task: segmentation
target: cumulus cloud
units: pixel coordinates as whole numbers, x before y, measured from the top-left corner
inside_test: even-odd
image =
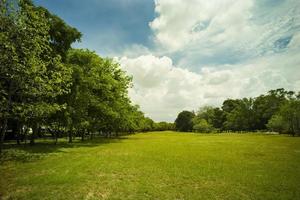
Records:
[[[238,1],[234,0],[193,0],[189,1],[175,0],[155,0],[155,10],[157,17],[149,24],[154,32],[156,42],[158,46],[178,61],[178,65],[192,69],[199,68],[200,65],[222,64],[227,63],[231,64],[279,51],[287,46],[287,38],[292,39],[294,34],[299,31],[300,15],[300,4],[298,0],[277,1],[271,5],[272,0],[242,0]]]
[[[250,30],[247,20],[251,17],[250,10],[252,8],[253,4],[252,0],[234,1],[236,0],[213,0],[209,1],[197,0],[187,1],[175,0],[155,0],[155,10],[158,15],[150,24],[150,26],[155,32],[157,41],[168,48],[172,48],[175,50],[195,41],[195,40],[209,38],[210,42],[218,43],[223,42],[234,36],[239,36],[242,31],[246,32]]]
[[[254,97],[270,90],[283,87],[292,90],[300,90],[300,3],[296,0],[275,1],[271,0],[191,0],[187,1],[181,0],[155,0],[155,6],[156,18],[148,24],[153,31],[156,47],[152,49],[136,48],[137,52],[136,57],[125,56],[119,59],[122,68],[133,76],[134,87],[130,89],[129,93],[133,101],[138,104],[145,113],[156,121],[173,121],[179,112],[185,109],[192,110],[204,105],[211,105],[220,106],[223,101],[228,98]]]
[[[284,54],[280,56],[272,56],[258,59],[254,62],[250,63],[243,63],[238,66],[232,65],[227,65],[220,68],[203,68],[199,74],[191,71],[174,66],[171,59],[167,57],[158,57],[151,55],[146,55],[135,58],[130,58],[124,57],[119,60],[123,69],[133,76],[134,87],[130,89],[129,93],[133,101],[141,106],[141,109],[149,116],[155,120],[159,121],[163,120],[168,121],[173,121],[179,112],[184,109],[192,110],[204,105],[211,105],[220,106],[225,99],[230,98],[252,97],[266,92],[271,89],[282,87],[293,90],[300,90],[300,56],[290,57],[291,55]]]

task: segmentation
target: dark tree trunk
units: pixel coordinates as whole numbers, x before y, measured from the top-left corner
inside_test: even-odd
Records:
[[[34,137],[35,132],[33,129],[32,132],[30,136],[30,140],[29,144],[32,145],[34,145],[35,140],[34,142],[35,137],[34,139],[35,135]]]
[[[20,145],[20,139],[22,128],[22,124],[21,126],[20,122],[18,122],[17,132],[16,137],[17,144]]]
[[[32,133],[30,137],[30,145],[34,145],[35,143],[35,139],[39,131],[39,127],[38,124],[35,123],[32,129]]]
[[[94,133],[89,131],[90,138],[92,141],[94,134]]]
[[[0,154],[2,151],[3,145],[6,131],[7,129],[7,122],[8,122],[7,118],[5,118],[3,124],[3,126],[1,130],[1,134],[0,149]]]
[[[87,134],[89,138],[91,138],[90,133],[89,129],[88,131],[87,129]]]
[[[2,151],[3,145],[5,137],[5,136],[7,129],[8,121],[8,117],[6,116],[5,115],[2,128],[0,138],[0,154]],[[6,107],[6,112],[10,113],[10,109],[12,102],[12,84],[13,83],[9,82],[8,95],[8,97]]]
[[[85,131],[84,129],[81,133],[81,141],[84,141],[84,137]]]
[[[55,146],[57,144],[58,138],[58,132],[56,130],[54,134],[55,138]]]
[[[26,129],[24,133],[24,143],[27,144],[27,138],[28,128],[26,126]]]
[[[73,131],[69,130],[69,141],[67,142],[72,143],[72,138],[73,140],[72,136],[72,132]]]
[[[57,130],[52,131],[49,127],[48,130],[51,134],[54,140],[54,143],[56,146],[57,142],[57,138],[58,132]]]

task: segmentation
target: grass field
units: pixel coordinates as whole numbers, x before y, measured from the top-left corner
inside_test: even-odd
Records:
[[[292,137],[284,135],[236,134],[200,134],[165,132],[153,133],[137,134],[118,139],[96,139],[92,141],[76,142],[70,145],[63,140],[57,145],[41,143],[33,147],[13,147],[5,150],[0,169],[0,199],[129,199],[188,199],[224,199],[233,200],[237,199],[270,200],[280,199],[285,200],[292,199],[296,200],[300,199],[300,137]]]

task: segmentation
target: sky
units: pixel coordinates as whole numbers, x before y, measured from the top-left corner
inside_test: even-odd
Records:
[[[272,89],[282,88],[295,91],[300,91],[300,0],[150,0],[33,0],[38,5],[43,6],[66,21],[70,25],[76,27],[83,35],[81,42],[72,45],[76,48],[87,48],[94,51],[101,56],[114,58],[127,73],[133,77],[133,87],[129,89],[129,95],[134,103],[139,105],[144,113],[155,121],[165,121],[172,122],[181,110],[197,110],[204,105],[221,106],[223,101],[229,98],[255,97]]]

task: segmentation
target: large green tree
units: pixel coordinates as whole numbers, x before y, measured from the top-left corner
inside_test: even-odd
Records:
[[[294,137],[296,134],[300,134],[300,100],[298,99],[292,99],[290,100],[285,102],[280,108],[278,112],[274,115],[272,117],[267,124],[268,128],[274,131],[277,131],[281,133],[288,133],[293,135]]]
[[[215,108],[211,106],[204,106],[200,108],[197,113],[194,120],[194,125],[198,124],[201,120],[199,119],[204,119],[209,125],[217,129],[221,129],[225,118],[224,112],[219,108]],[[202,121],[203,123],[203,120]]]
[[[184,132],[188,132],[193,130],[193,124],[192,119],[194,118],[195,114],[193,112],[187,111],[183,111],[179,113],[175,121],[175,126],[177,130]]]
[[[229,109],[225,111],[226,120],[224,123],[224,128],[228,130],[241,131],[248,131],[253,130],[255,117],[254,119],[254,113],[252,107],[253,103],[253,99],[242,98],[244,99],[232,100],[228,100],[223,103],[223,108],[228,108],[229,106]],[[228,106],[227,102],[230,102]]]
[[[0,40],[0,68],[1,104],[1,145],[3,141],[7,127],[7,123],[9,119],[16,119],[24,121],[33,128],[32,142],[37,131],[39,120],[60,107],[50,100],[68,91],[70,75],[71,71],[61,63],[61,56],[54,53],[51,47],[49,34],[50,26],[43,10],[36,9],[29,0],[25,0],[13,1],[3,0],[0,4],[0,21],[1,25]]]
[[[101,130],[103,132],[110,134],[113,132],[117,133],[124,130],[129,130],[132,125],[135,121],[134,117],[129,116],[137,116],[138,110],[133,108],[128,97],[128,89],[131,84],[131,78],[126,75],[125,73],[116,62],[110,59],[104,59],[100,57],[95,53],[87,50],[75,49],[68,52],[67,63],[73,70],[72,79],[72,86],[69,93],[61,97],[62,100],[67,106],[63,112],[67,119],[66,122],[66,126],[69,133],[69,141],[72,142],[72,136],[74,131],[78,132],[79,130],[83,135],[85,132]],[[140,114],[138,118],[144,115]]]
[[[266,125],[273,115],[275,115],[283,104],[295,94],[291,91],[287,91],[282,88],[274,90],[270,90],[266,95],[261,95],[255,98],[253,104],[253,109],[255,116],[255,120],[256,120],[254,129],[259,130],[266,129]]]

